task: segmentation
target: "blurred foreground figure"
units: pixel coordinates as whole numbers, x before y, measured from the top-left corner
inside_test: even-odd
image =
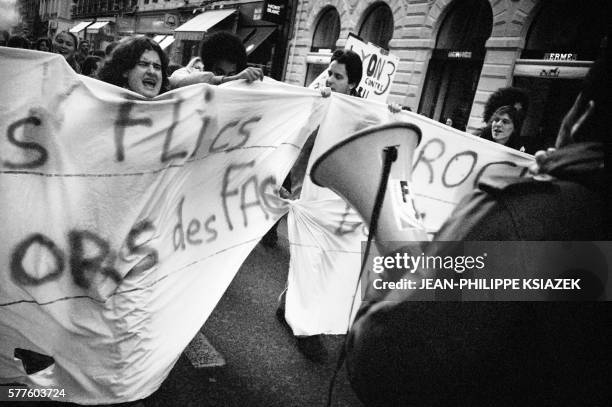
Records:
[[[612,302],[594,302],[603,298],[609,267],[604,263],[603,272],[595,276],[588,273],[580,274],[588,289],[579,294],[569,291],[543,291],[529,294],[550,302],[423,302],[414,290],[394,290],[385,297],[386,301],[371,303],[361,309],[351,330],[347,347],[347,366],[351,383],[359,398],[368,406],[547,406],[610,405],[611,362],[610,357],[610,321]],[[557,150],[537,153],[538,175],[533,177],[486,180],[461,202],[429,246],[429,254],[438,256],[453,255],[453,251],[435,244],[442,241],[502,241],[501,247],[510,247],[510,241],[552,241],[609,240],[611,235],[607,215],[604,151],[612,136],[608,123],[612,114],[610,50],[608,46],[605,57],[597,62],[588,75],[582,92],[564,119],[557,140]],[[522,263],[533,261],[527,256],[519,257],[509,254],[500,260],[508,262],[504,277],[523,276]],[[551,269],[563,278],[567,265]],[[422,279],[418,273],[408,277],[420,283]],[[491,277],[485,268],[478,277]],[[590,302],[568,302],[571,298]],[[571,272],[581,273],[580,266]],[[568,250],[577,245],[567,243]]]

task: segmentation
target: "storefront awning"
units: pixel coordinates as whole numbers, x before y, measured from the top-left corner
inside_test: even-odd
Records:
[[[182,40],[189,40],[198,41],[204,39],[204,34],[211,28],[233,14],[237,12],[236,9],[225,9],[221,10],[210,10],[202,13],[175,29],[175,39]]]
[[[160,44],[167,36],[165,35],[156,35],[153,39],[156,43]]]
[[[276,27],[270,27],[262,26],[256,28],[255,32],[247,37],[243,42],[248,56],[258,48],[276,29]]]
[[[92,23],[91,21],[82,21],[84,22],[80,22],[69,30],[70,32],[74,33],[78,33],[82,31]]]
[[[536,77],[544,79],[581,79],[585,77],[590,67],[594,63],[591,61],[554,61],[542,60],[520,59],[516,61],[514,72],[514,76]]]
[[[168,36],[162,40],[159,44],[162,49],[164,50],[170,46],[175,40],[175,38],[171,36]]]
[[[87,27],[88,34],[89,33],[98,33],[100,29],[107,25],[110,22],[108,21],[99,21],[101,22],[96,22],[91,25],[92,26]]]

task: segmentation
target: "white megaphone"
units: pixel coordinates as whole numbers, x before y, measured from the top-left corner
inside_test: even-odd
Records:
[[[362,130],[333,146],[316,160],[310,172],[312,181],[320,186],[329,188],[354,207],[370,228],[370,232],[375,234],[377,247],[381,254],[390,253],[406,245],[406,241],[428,241],[427,234],[419,219],[411,197],[413,193],[410,181],[414,152],[421,138],[421,132],[418,126],[403,121],[371,127]],[[381,199],[377,219],[373,219],[377,194]],[[377,221],[376,230],[372,230],[372,220]],[[387,186],[381,191],[381,182]]]

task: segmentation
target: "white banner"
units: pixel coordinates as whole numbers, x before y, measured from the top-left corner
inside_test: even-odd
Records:
[[[0,380],[44,388],[64,388],[67,401],[85,404],[120,403],[146,397],[158,388],[187,344],[204,323],[250,251],[266,231],[287,211],[288,203],[277,197],[277,188],[293,164],[308,135],[320,127],[310,163],[331,146],[361,128],[400,119],[417,124],[424,134],[414,159],[413,181],[417,210],[429,231],[435,231],[482,173],[501,169],[519,172],[531,157],[462,133],[415,114],[392,115],[385,104],[336,94],[323,99],[318,92],[271,81],[248,85],[236,82],[222,87],[195,85],[170,92],[148,101],[131,92],[74,73],[59,55],[0,47],[0,166],[1,222],[4,232],[0,250]],[[292,254],[286,316],[297,334],[340,333],[346,329],[350,303],[359,268],[361,240],[365,240],[364,225],[351,207],[327,189],[316,187],[306,178],[301,199],[290,206],[289,230]],[[53,363],[43,370],[28,373],[19,357],[22,349],[53,357]]]
[[[390,114],[385,104],[365,101],[354,97],[333,94],[325,119],[321,126],[309,160],[307,172],[318,157],[334,145],[363,128],[392,121],[404,121],[418,125],[422,132],[422,139],[414,154],[412,170],[412,182],[403,184],[411,191],[419,218],[430,236],[438,230],[460,200],[475,187],[482,177],[500,174],[522,176],[526,171],[526,166],[532,162],[533,157],[495,143],[467,134],[415,113],[405,112]],[[346,332],[349,322],[349,312],[356,289],[361,260],[361,243],[367,239],[367,231],[358,214],[331,190],[314,185],[307,175],[300,199],[290,207],[288,220],[291,255],[286,302],[286,318],[296,335],[341,334]],[[337,174],[338,177],[360,177],[368,171],[359,160],[355,160],[353,173]],[[357,293],[353,314],[357,311],[361,298]],[[412,233],[407,231],[405,240],[411,240]],[[392,188],[394,180],[390,180],[388,188]],[[398,201],[402,194],[395,194]],[[382,154],[378,150],[371,154]]]
[[[287,203],[277,198],[277,189],[295,160],[305,139],[319,123],[326,102],[317,92],[274,82],[228,89],[202,85],[186,87],[148,101],[127,90],[75,74],[60,55],[0,47],[0,180],[2,239],[0,246],[0,375],[3,382],[22,382],[34,387],[65,389],[65,401],[87,404],[118,403],[146,397],[158,388],[188,343],[204,323],[250,251],[271,226],[287,211]],[[22,349],[53,357],[54,363],[39,372],[27,372],[19,355]]]

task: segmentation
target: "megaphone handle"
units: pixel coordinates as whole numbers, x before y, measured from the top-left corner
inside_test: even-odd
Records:
[[[398,156],[397,146],[388,146],[383,149],[384,159],[382,173],[373,208],[370,225],[368,229],[368,237],[356,286],[349,313],[349,322],[347,325],[347,330],[338,360],[330,382],[330,386],[328,392],[327,407],[331,406],[333,390],[337,375],[341,368],[346,358],[346,343],[350,327],[350,319],[352,315],[358,288],[366,265],[372,241],[376,231],[380,212],[382,207],[390,173],[392,163],[396,161]]]
[[[397,160],[398,153],[396,145],[383,148],[384,157],[383,168],[379,185],[372,211],[371,220],[368,232],[368,237],[365,249],[361,267],[358,281],[360,281],[365,268],[372,241],[377,229],[380,212],[382,207],[387,186],[392,163]]]

